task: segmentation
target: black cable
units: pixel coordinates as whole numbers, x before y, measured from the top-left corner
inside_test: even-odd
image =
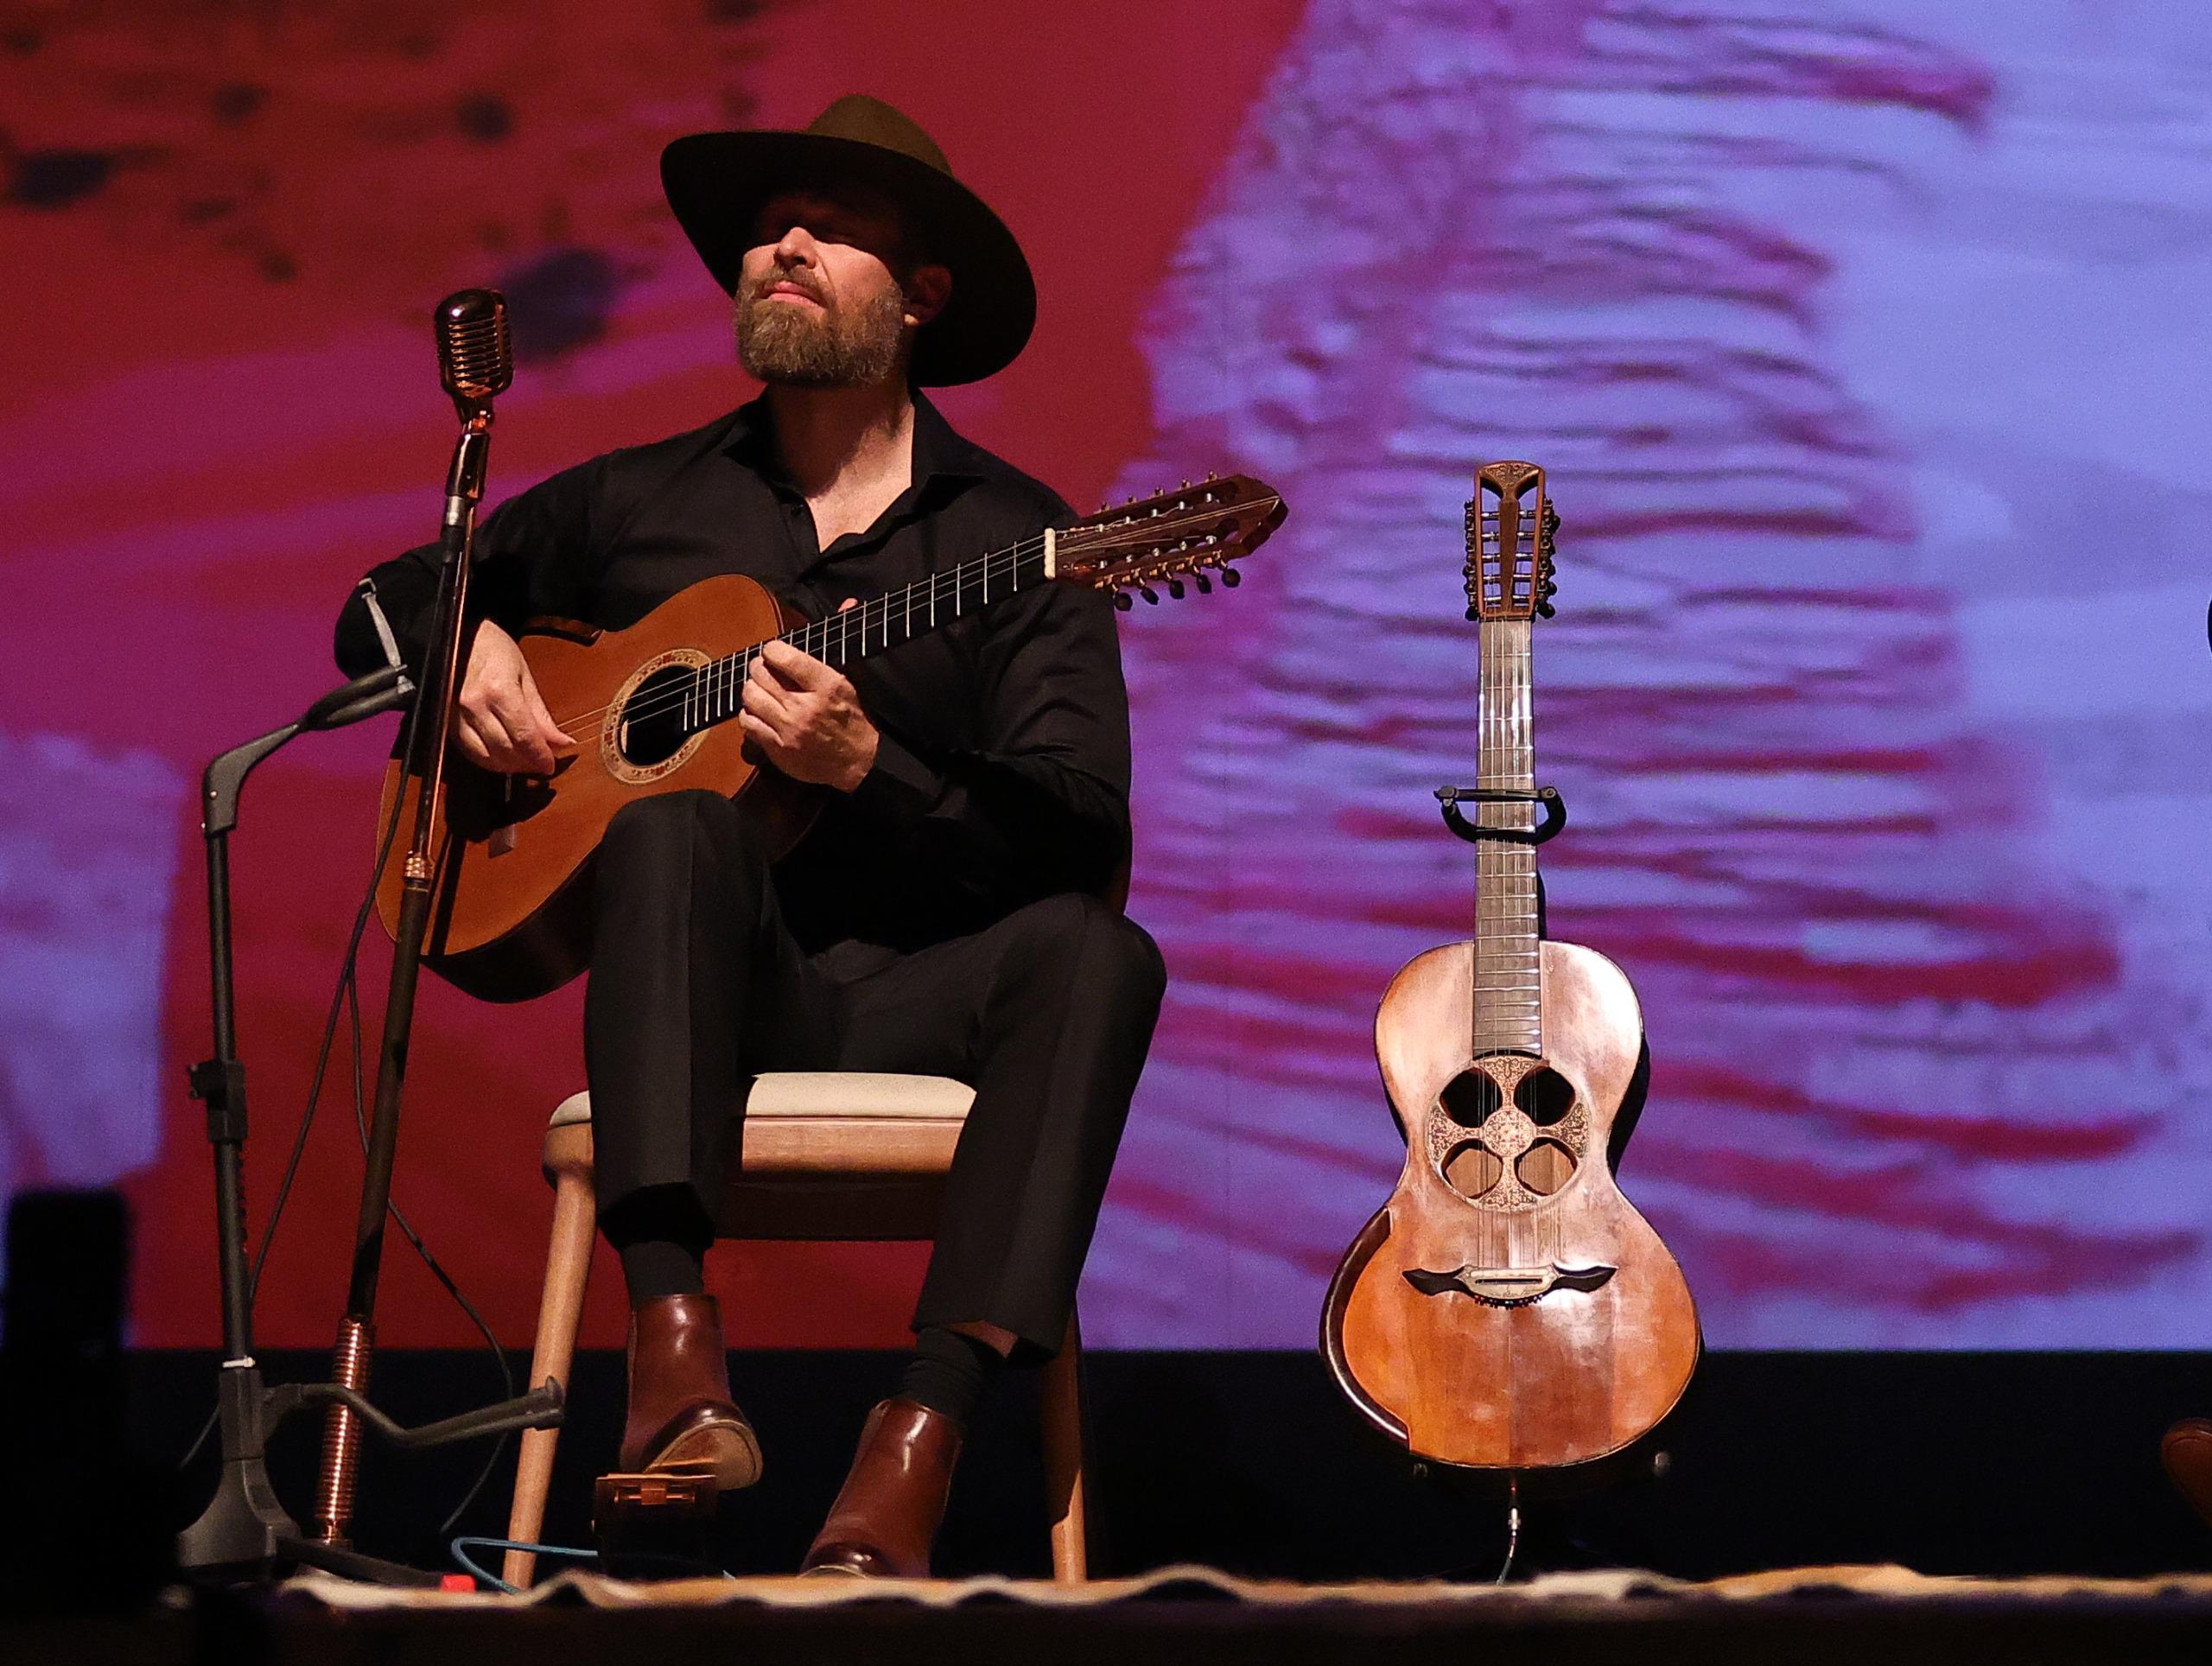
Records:
[[[257,1297],[258,1286],[303,1155],[317,1110],[331,1051],[334,1046],[341,1011],[356,984],[358,952],[375,901],[377,888],[399,820],[396,801],[394,813],[381,832],[366,891],[357,911],[326,1020],[306,1100],[284,1170],[249,1276],[246,1306],[250,1319]],[[219,1408],[211,1413],[176,1466],[180,1472],[190,1466],[219,1423]],[[356,1096],[359,1104],[359,1042],[356,1037]]]
[[[517,1392],[511,1363],[490,1327],[409,1221],[394,1199],[387,1199],[388,1213],[426,1266],[483,1337],[499,1368],[503,1385],[502,1399],[512,1399]],[[369,1129],[365,1113],[362,1071],[363,1050],[357,989],[349,984],[347,1004],[352,1033],[355,1120],[365,1157],[368,1154]],[[455,1523],[474,1502],[506,1451],[510,1434],[502,1431],[471,1485],[438,1529],[441,1537],[450,1533]]]
[[[389,857],[405,798],[396,793],[391,814],[382,828],[367,888],[357,910],[319,1047],[304,1109],[250,1275],[246,1303],[250,1318],[257,1297],[259,1283],[311,1132],[342,1009],[350,1016],[354,1116],[365,1157],[368,1141],[358,982],[358,955],[376,900],[378,881]],[[492,1352],[503,1383],[503,1398],[512,1399],[516,1392],[512,1363],[490,1327],[394,1201],[388,1199],[388,1213],[425,1265],[480,1334]],[[439,1535],[445,1536],[477,1498],[506,1452],[510,1435],[502,1432],[467,1491],[440,1527]],[[177,1466],[181,1472],[195,1459],[220,1421],[219,1408],[212,1412]]]

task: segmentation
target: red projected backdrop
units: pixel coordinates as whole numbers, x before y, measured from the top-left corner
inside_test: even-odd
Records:
[[[744,397],[721,301],[659,202],[653,159],[677,130],[802,124],[838,92],[869,90],[912,111],[1026,241],[1043,294],[1038,338],[1012,372],[944,401],[957,423],[1084,504],[1223,468],[1282,486],[1294,516],[1236,594],[1137,614],[1123,631],[1139,728],[1135,914],[1163,942],[1173,987],[1084,1287],[1092,1332],[1118,1345],[1309,1345],[1326,1274],[1398,1167],[1368,1031],[1389,972],[1467,927],[1471,856],[1440,830],[1427,792],[1472,759],[1473,631],[1459,619],[1459,510],[1476,461],[1512,455],[1547,464],[1562,512],[1560,616],[1536,633],[1538,774],[1564,788],[1576,820],[1547,854],[1554,932],[1618,959],[1644,997],[1655,1078],[1624,1181],[1681,1256],[1722,1345],[2212,1345],[2211,1137],[2186,1112],[2212,1079],[2201,984],[2212,963],[2193,840],[2205,809],[2203,586],[2175,560],[2203,507],[2208,213],[2192,79],[2212,56],[2212,25],[2037,4],[1645,5],[1289,0],[1228,9],[981,5],[931,17],[878,0],[677,7],[276,5],[235,16],[152,6],[41,11],[0,38],[9,269],[30,279],[10,328],[4,753],[0,1167],[9,1186],[124,1180],[139,1208],[136,1334],[149,1345],[215,1339],[207,1155],[181,1068],[207,1050],[205,920],[192,780],[209,754],[283,720],[329,683],[328,625],[354,575],[433,530],[451,416],[436,390],[427,313],[447,289],[492,281],[510,295],[521,363],[493,459],[495,496],[597,451],[694,426]],[[509,1341],[528,1337],[549,1205],[534,1160],[544,1115],[581,1081],[578,989],[515,1010],[426,995],[397,1182],[400,1200]],[[252,1071],[256,1229],[272,1194],[366,864],[384,727],[300,742],[254,780],[236,851],[244,1048]],[[919,1253],[760,1245],[716,1253],[741,1345],[887,1344],[901,1333]],[[341,1298],[359,1160],[339,1068],[276,1245],[258,1315],[266,1344],[326,1342]],[[465,1342],[459,1314],[395,1246],[380,1328],[396,1346]],[[603,1266],[587,1340],[617,1341],[619,1280]]]

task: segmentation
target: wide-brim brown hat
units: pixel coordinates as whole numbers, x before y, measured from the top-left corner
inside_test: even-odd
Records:
[[[882,191],[912,215],[928,260],[948,267],[953,277],[947,304],[915,337],[909,370],[913,381],[931,386],[978,381],[1004,367],[1019,354],[1033,329],[1036,305],[1034,279],[1016,239],[998,216],[953,175],[940,148],[904,113],[874,98],[853,94],[836,100],[804,130],[760,130],[692,134],[670,143],[661,157],[664,193],[679,223],[722,289],[734,292],[760,210],[774,195],[787,189],[857,182]]]

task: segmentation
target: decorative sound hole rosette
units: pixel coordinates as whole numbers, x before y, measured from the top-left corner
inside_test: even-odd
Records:
[[[1479,1207],[1499,1212],[1531,1209],[1557,1193],[1585,1161],[1589,1144],[1589,1118],[1579,1091],[1563,1113],[1547,1123],[1532,1117],[1518,1101],[1523,1082],[1541,1071],[1565,1081],[1545,1060],[1511,1055],[1494,1055],[1472,1062],[1465,1071],[1484,1076],[1496,1084],[1497,1103],[1481,1122],[1471,1125],[1454,1119],[1445,1109],[1441,1092],[1427,1116],[1426,1148],[1436,1176],[1459,1195]],[[1558,1160],[1563,1152],[1568,1172],[1555,1185],[1532,1186],[1523,1179],[1522,1164],[1533,1153]],[[1472,1192],[1452,1179],[1453,1159],[1478,1147],[1491,1160],[1476,1166],[1489,1183]],[[1539,1149],[1548,1144],[1559,1149],[1548,1154]]]
[[[654,657],[632,671],[605,709],[598,747],[603,766],[617,779],[634,785],[656,781],[683,766],[705,741],[704,728],[685,734],[671,749],[645,761],[638,761],[639,730],[648,722],[658,728],[675,730],[683,708],[677,685],[692,679],[671,677],[670,672],[695,672],[712,662],[702,649],[673,649]]]

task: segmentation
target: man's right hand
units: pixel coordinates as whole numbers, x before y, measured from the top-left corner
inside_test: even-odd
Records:
[[[455,715],[455,738],[465,757],[485,768],[505,773],[550,774],[559,753],[578,744],[560,728],[543,703],[517,642],[488,619],[480,624],[468,659]]]

